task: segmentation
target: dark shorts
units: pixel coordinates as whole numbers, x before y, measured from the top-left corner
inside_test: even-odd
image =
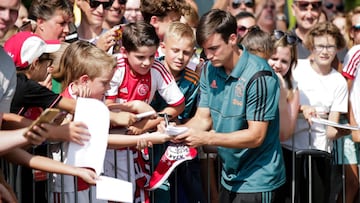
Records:
[[[278,190],[271,191],[267,192],[249,193],[238,193],[229,191],[222,187],[220,189],[219,199],[219,203],[276,203],[275,199],[276,195],[278,192]]]

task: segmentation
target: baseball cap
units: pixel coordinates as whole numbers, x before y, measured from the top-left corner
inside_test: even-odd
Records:
[[[14,35],[7,40],[4,44],[4,49],[12,58],[17,68],[25,68],[44,53],[51,53],[55,52],[60,49],[61,44],[59,40],[44,40],[36,34],[26,31],[22,31],[24,32],[19,32]]]

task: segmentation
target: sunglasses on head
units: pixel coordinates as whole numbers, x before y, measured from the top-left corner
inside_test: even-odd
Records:
[[[321,8],[322,2],[320,1],[315,2],[301,1],[294,1],[295,5],[302,11],[304,11],[308,10],[309,5],[311,5],[312,10],[320,10]]]
[[[333,9],[334,5],[336,9],[336,10],[340,12],[344,11],[344,5],[342,3],[335,6],[335,4],[329,2],[325,4],[325,7],[328,9]]]
[[[107,10],[110,9],[111,5],[112,7],[113,1],[114,0],[110,0],[106,2],[104,2],[96,0],[89,0],[89,3],[90,7],[94,9],[95,8],[96,8],[101,5],[104,7],[102,8]]]
[[[232,3],[232,8],[235,9],[239,8],[242,3],[245,4],[246,7],[249,8],[254,8],[254,2],[251,0],[241,0],[243,1],[239,0],[234,0]]]
[[[293,45],[297,43],[298,43],[299,40],[297,36],[289,34],[280,30],[274,30],[273,34],[276,40],[279,40],[283,38],[284,37],[286,37],[287,43],[291,45]]]

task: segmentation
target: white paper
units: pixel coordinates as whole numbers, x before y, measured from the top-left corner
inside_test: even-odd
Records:
[[[96,197],[97,199],[114,201],[121,202],[132,203],[133,201],[133,195],[132,191],[133,191],[131,182],[129,182],[114,178],[105,176],[100,176],[100,179],[97,181],[96,186]]]
[[[105,154],[106,150],[110,124],[110,114],[108,109],[104,103],[100,101],[95,99],[85,98],[78,98],[75,112],[74,121],[81,121],[86,124],[91,135],[89,141],[82,146],[72,142],[70,142],[67,154],[67,160],[65,163],[75,166],[80,167],[86,167],[94,169],[99,176],[102,171]]]
[[[187,131],[189,129],[186,127],[181,127],[173,126],[169,125],[165,130],[165,133],[171,136],[175,136],[183,133]]]
[[[360,130],[360,127],[356,126],[351,126],[347,124],[340,124],[335,122],[320,118],[313,117],[311,118],[312,122],[313,122],[317,123],[331,126],[339,128],[347,129],[352,130]]]

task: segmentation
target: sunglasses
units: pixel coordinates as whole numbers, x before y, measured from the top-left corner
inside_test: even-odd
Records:
[[[103,9],[107,10],[110,9],[111,5],[112,7],[113,1],[114,0],[110,0],[106,2],[105,2],[94,0],[89,0],[89,4],[92,9],[93,7],[93,9],[98,7],[99,5],[100,7],[100,3],[103,7]]]
[[[127,0],[118,0],[118,3],[123,5],[127,3]]]
[[[240,32],[244,32],[249,29],[250,28],[248,28],[244,26],[241,26],[237,28],[237,31]]]
[[[319,11],[321,9],[322,3],[321,1],[314,2],[302,1],[296,1],[294,2],[297,7],[302,11],[307,11],[309,6],[310,4],[312,9],[313,10]]]
[[[329,2],[325,4],[325,7],[328,9],[333,9],[334,5],[336,9],[336,10],[340,12],[344,11],[344,5],[343,4],[339,4],[335,6],[335,4]]]
[[[242,0],[244,1],[238,0],[234,0],[232,3],[232,8],[235,9],[239,8],[241,4],[243,4],[248,8],[254,8],[254,6],[255,6],[253,1],[251,0]]]
[[[273,34],[276,40],[279,40],[283,38],[284,37],[286,37],[287,42],[289,45],[293,45],[299,42],[299,38],[297,36],[286,33],[280,30],[274,30]]]
[[[354,31],[360,31],[360,24],[356,24],[358,25],[353,25],[352,28]]]

